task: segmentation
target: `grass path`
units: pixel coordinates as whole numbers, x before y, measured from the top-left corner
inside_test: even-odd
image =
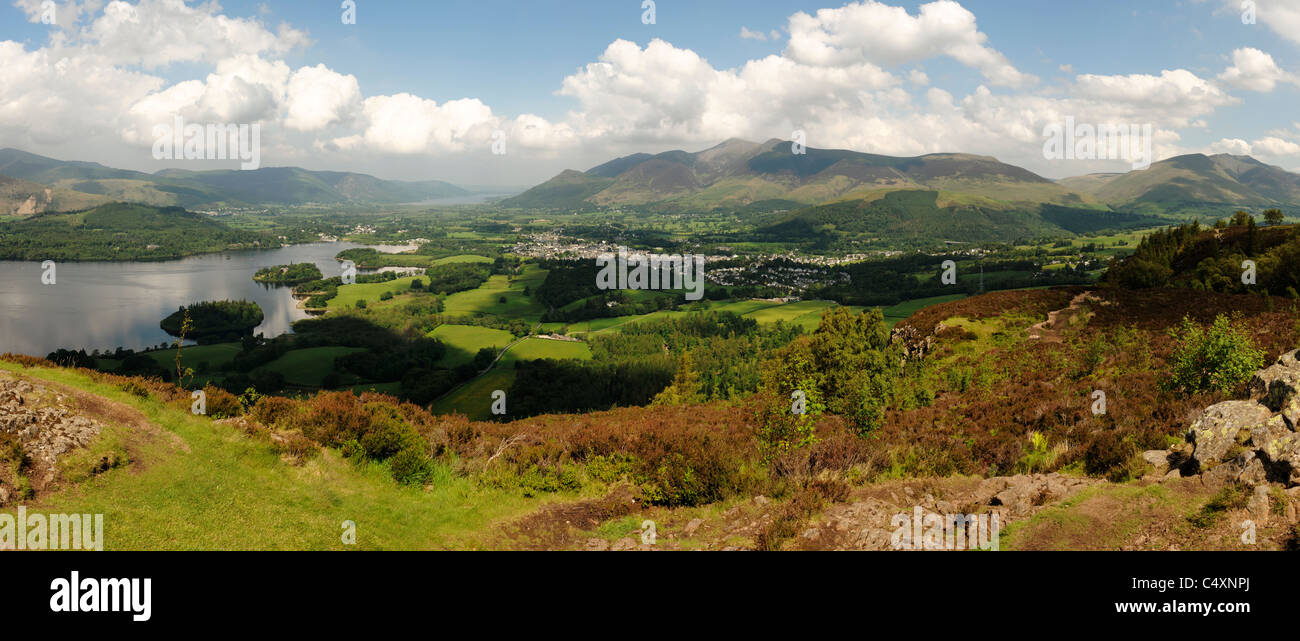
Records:
[[[494,524],[522,516],[548,501],[480,487],[440,466],[429,491],[396,485],[382,464],[355,466],[330,449],[297,468],[284,462],[264,443],[250,438],[234,428],[151,399],[140,399],[71,370],[37,368],[23,369],[11,363],[0,363],[1,368],[20,375],[68,385],[138,409],[150,422],[176,439],[154,439],[130,466],[105,472],[79,485],[56,492],[27,509],[49,512],[105,514],[105,549],[239,550],[250,549],[477,549],[487,546],[485,537],[494,531]],[[341,523],[347,519],[357,523],[357,545],[345,546],[341,541]],[[548,500],[560,500],[574,496],[557,495]]]

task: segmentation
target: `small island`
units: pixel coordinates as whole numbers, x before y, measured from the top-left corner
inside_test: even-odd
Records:
[[[244,300],[236,301],[225,300],[196,303],[179,309],[160,322],[160,327],[170,335],[179,337],[187,308],[192,325],[185,333],[185,338],[204,343],[236,339],[248,333],[263,322],[264,316],[263,310],[254,302]]]
[[[323,275],[317,266],[313,263],[294,263],[296,264],[270,266],[258,270],[252,278],[257,282],[280,285],[294,285],[322,279]]]

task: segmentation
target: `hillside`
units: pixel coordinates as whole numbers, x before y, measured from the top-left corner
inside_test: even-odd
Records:
[[[193,415],[188,391],[160,382],[53,366],[39,359],[7,356],[0,363],[0,406],[33,426],[0,451],[0,511],[33,504],[50,511],[102,513],[113,527],[105,549],[343,549],[338,524],[346,520],[360,525],[360,549],[785,550],[892,549],[896,514],[997,514],[1001,528],[998,549],[1285,549],[1296,545],[1296,483],[1270,467],[1241,465],[1210,439],[1214,426],[1248,417],[1281,421],[1264,403],[1217,392],[1174,397],[1161,390],[1162,371],[1174,344],[1167,330],[1185,314],[1201,320],[1228,308],[1245,312],[1244,328],[1279,365],[1262,373],[1282,379],[1300,365],[1283,353],[1297,338],[1289,313],[1269,311],[1259,298],[1173,291],[1152,292],[1069,289],[1001,292],[935,305],[907,320],[894,335],[924,339],[926,367],[886,409],[883,423],[864,439],[849,428],[849,417],[828,413],[808,417],[815,439],[771,450],[773,413],[763,414],[763,395],[725,403],[674,402],[578,414],[546,415],[507,422],[473,422],[459,415],[437,416],[384,395],[327,392],[303,399],[250,396],[243,400],[207,387],[206,415]],[[840,316],[805,362],[834,370],[838,345],[840,332],[858,332]],[[1087,410],[1094,389],[1123,389],[1106,415]],[[1275,432],[1256,429],[1246,444],[1276,459]],[[1257,525],[1257,542],[1241,543],[1237,524],[1249,518]],[[645,520],[654,522],[658,539],[641,539]],[[14,450],[38,454],[15,465]],[[241,528],[217,527],[234,518]]]
[[[1136,170],[1121,174],[1098,174],[1062,179],[1061,185],[1087,194],[1118,209],[1143,213],[1176,213],[1219,217],[1231,214],[1235,208],[1261,208],[1278,207],[1288,211],[1296,211],[1300,198],[1300,175],[1261,162],[1248,156],[1190,154],[1155,162],[1147,170]]]
[[[0,175],[48,185],[58,190],[76,191],[113,200],[158,206],[178,206],[190,208],[224,205],[228,206],[369,203],[402,203],[465,195],[471,193],[454,185],[436,180],[413,182],[383,180],[370,175],[347,172],[312,171],[294,167],[266,167],[251,171],[231,170],[195,171],[169,168],[154,174],[110,168],[96,163],[57,160],[13,149],[0,149]]]
[[[68,211],[84,209],[107,202],[105,197],[59,188],[52,188],[33,182],[0,175],[0,216],[28,216],[49,211]]]
[[[720,207],[740,207],[765,200],[783,200],[809,205],[840,199],[853,200],[878,191],[895,189],[947,191],[1007,202],[1096,207],[1092,199],[1019,167],[1002,163],[991,157],[966,154],[937,154],[908,158],[877,155],[851,151],[807,148],[803,154],[792,154],[789,141],[771,140],[761,143],[732,139],[700,152],[671,151],[653,155],[642,153],[615,159],[584,172],[570,170],[502,204],[508,207],[653,206],[667,210],[714,209]]]
[[[0,222],[0,260],[165,260],[198,253],[263,246],[278,246],[278,241],[259,233],[235,230],[208,217],[176,207],[165,208],[119,203],[109,203],[85,211],[72,213],[47,213],[12,222]]]

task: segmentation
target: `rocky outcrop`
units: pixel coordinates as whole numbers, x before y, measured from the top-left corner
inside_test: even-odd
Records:
[[[103,428],[102,424],[79,414],[72,407],[72,399],[56,391],[21,380],[0,376],[0,433],[11,435],[30,462],[25,468],[36,473],[31,480],[36,486],[45,486],[53,480],[58,459],[69,452],[87,445]]]
[[[1177,464],[1182,457],[1181,470],[1188,474],[1199,474],[1207,480],[1223,482],[1234,481],[1256,486],[1277,483],[1285,487],[1300,486],[1300,381],[1300,360],[1294,350],[1280,357],[1275,364],[1255,373],[1249,384],[1250,400],[1228,401],[1208,407],[1187,433],[1187,444],[1183,449],[1169,452],[1158,450],[1145,453],[1144,457],[1158,468],[1162,454],[1167,465]]]

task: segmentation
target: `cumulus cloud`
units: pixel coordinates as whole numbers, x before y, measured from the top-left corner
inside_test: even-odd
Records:
[[[1293,0],[1252,0],[1254,8],[1254,16],[1257,23],[1265,26],[1281,37],[1295,43],[1300,44],[1300,5]],[[1221,12],[1235,17],[1239,15],[1244,23],[1249,16],[1241,0],[1222,0]]]
[[[769,38],[767,35],[760,31],[759,32],[753,31],[744,26],[742,26],[740,30],[740,37],[743,39],[751,39],[761,41],[765,41]]]
[[[1296,76],[1284,71],[1277,65],[1272,56],[1258,49],[1252,48],[1240,48],[1233,51],[1233,65],[1220,74],[1219,79],[1232,86],[1257,92],[1272,92],[1279,82],[1300,83]]]
[[[359,83],[354,76],[337,73],[320,64],[313,67],[303,67],[296,71],[288,82],[285,123],[288,128],[303,131],[314,131],[350,121],[361,108],[362,96]]]
[[[905,9],[869,0],[835,9],[822,9],[811,15],[802,12],[794,14],[789,21],[790,38],[785,54],[797,62],[819,66],[845,66],[863,63],[895,65],[944,56],[980,71],[989,82],[996,86],[1023,87],[1037,83],[1037,77],[1019,71],[998,51],[985,45],[988,37],[977,29],[975,15],[956,2],[944,0],[921,5],[917,16],[910,15]]]

